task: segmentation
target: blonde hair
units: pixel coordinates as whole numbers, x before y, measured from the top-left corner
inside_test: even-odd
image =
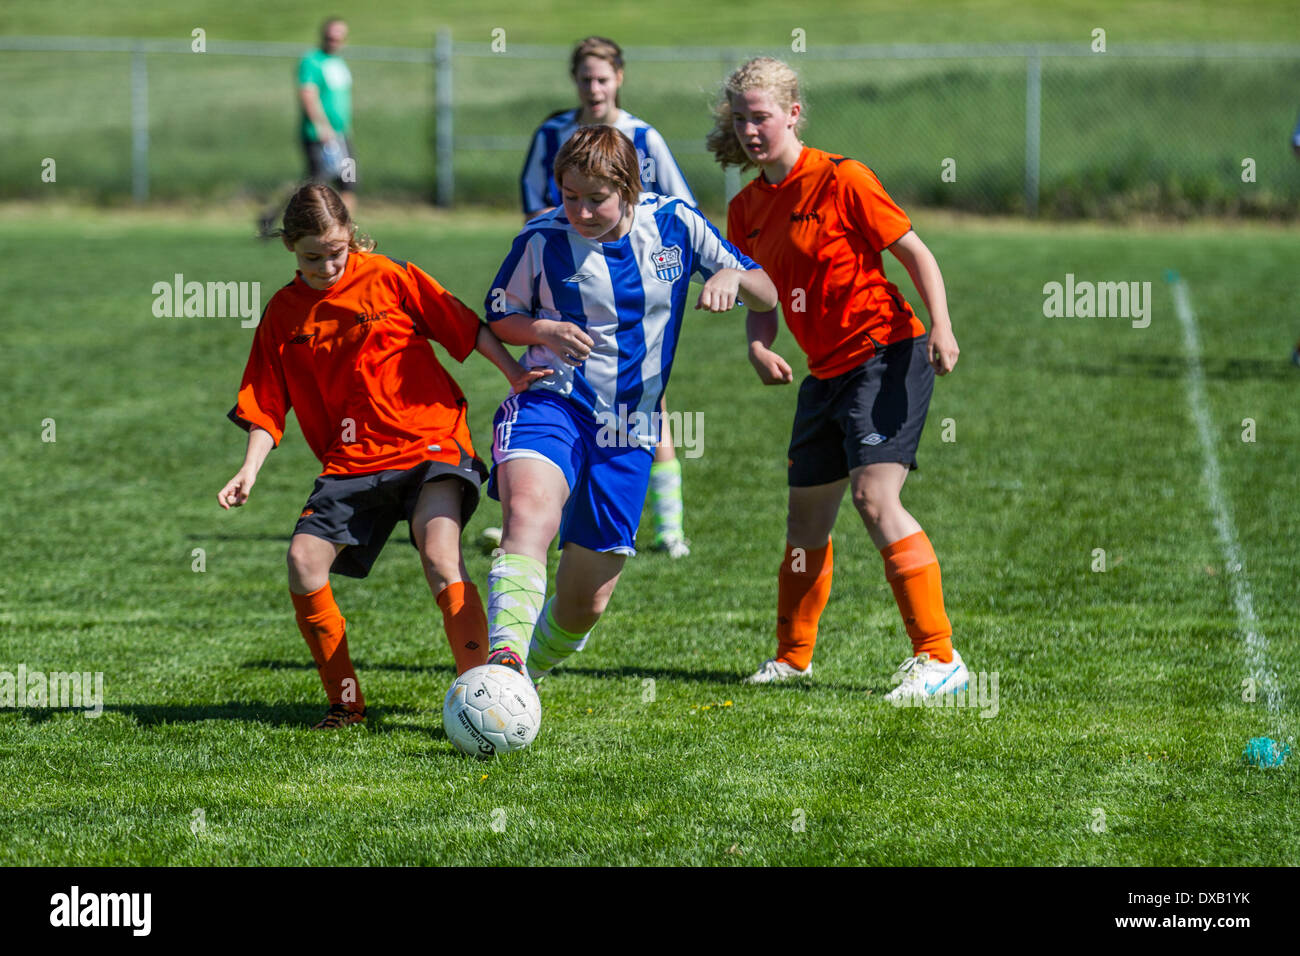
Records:
[[[571,53],[570,70],[571,77],[576,81],[579,67],[585,58],[592,56],[607,62],[616,73],[623,71],[624,63],[621,47],[611,39],[599,36],[589,36],[576,45]],[[621,108],[620,97],[621,90],[615,93],[615,106]]]
[[[377,243],[367,235],[359,232],[340,196],[329,185],[310,183],[298,188],[289,201],[283,216],[281,228],[269,233],[270,237],[281,237],[291,248],[300,239],[306,236],[323,236],[339,226],[349,233],[349,251],[372,251]]]
[[[753,90],[765,90],[782,110],[789,111],[795,102],[803,104],[797,73],[783,61],[769,57],[759,57],[750,60],[730,74],[723,85],[719,99],[713,107],[715,124],[706,141],[717,162],[724,166],[737,165],[744,169],[755,165],[748,157],[735,133],[731,98]],[[796,136],[800,135],[805,125],[805,116],[802,109],[794,128]]]
[[[640,165],[635,148],[629,139],[614,126],[594,125],[579,128],[560,150],[554,162],[554,179],[563,188],[563,176],[570,168],[587,177],[605,180],[612,184],[622,199],[631,205],[637,204],[641,190]]]

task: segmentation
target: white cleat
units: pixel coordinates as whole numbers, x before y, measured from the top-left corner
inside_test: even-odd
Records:
[[[811,662],[805,670],[798,669],[787,663],[773,659],[767,659],[757,672],[744,679],[742,683],[751,684],[764,684],[809,677],[811,673]]]
[[[494,558],[505,552],[501,548],[501,544],[503,533],[503,529],[499,527],[488,527],[483,529],[480,536],[480,544],[485,551],[489,551]]]
[[[922,698],[957,692],[967,687],[969,673],[959,653],[954,650],[951,663],[944,663],[931,659],[927,652],[905,659],[891,679],[897,686],[883,698],[896,705],[907,703],[914,698]]]
[[[689,543],[684,537],[678,534],[673,534],[661,537],[657,536],[653,546],[653,550],[665,553],[672,559],[679,559],[690,555]]]

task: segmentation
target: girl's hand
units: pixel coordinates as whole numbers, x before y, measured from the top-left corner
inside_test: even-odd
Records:
[[[574,366],[580,365],[587,359],[594,344],[593,339],[577,325],[571,322],[545,320],[538,323],[537,334],[542,343],[569,365]]]
[[[543,368],[525,369],[521,366],[517,375],[511,375],[509,379],[513,393],[517,394],[527,390],[535,382],[555,374],[552,368]]]
[[[957,362],[960,350],[950,327],[945,325],[941,327],[931,327],[928,343],[928,355],[929,361],[936,374],[942,376],[952,371]]]
[[[749,357],[757,372],[761,381],[765,385],[780,385],[793,383],[793,372],[790,366],[780,355],[756,343],[750,346]]]
[[[726,312],[735,306],[740,286],[740,271],[733,269],[721,269],[708,279],[705,283],[695,307],[696,310],[703,309],[714,313]]]
[[[218,502],[224,510],[228,510],[232,507],[239,507],[247,502],[256,479],[255,472],[251,472],[244,467],[229,481],[217,495]]]

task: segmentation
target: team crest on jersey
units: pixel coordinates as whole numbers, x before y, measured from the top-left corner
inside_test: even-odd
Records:
[[[672,282],[682,275],[683,271],[681,249],[675,245],[667,248],[655,251],[651,255],[656,277],[665,282]]]

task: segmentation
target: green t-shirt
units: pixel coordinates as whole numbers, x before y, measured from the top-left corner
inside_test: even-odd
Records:
[[[298,85],[313,84],[318,89],[323,111],[334,130],[346,136],[351,132],[351,98],[352,76],[343,58],[317,49],[304,56],[299,65]],[[304,111],[302,118],[302,135],[308,142],[318,142],[320,138],[314,125]]]

